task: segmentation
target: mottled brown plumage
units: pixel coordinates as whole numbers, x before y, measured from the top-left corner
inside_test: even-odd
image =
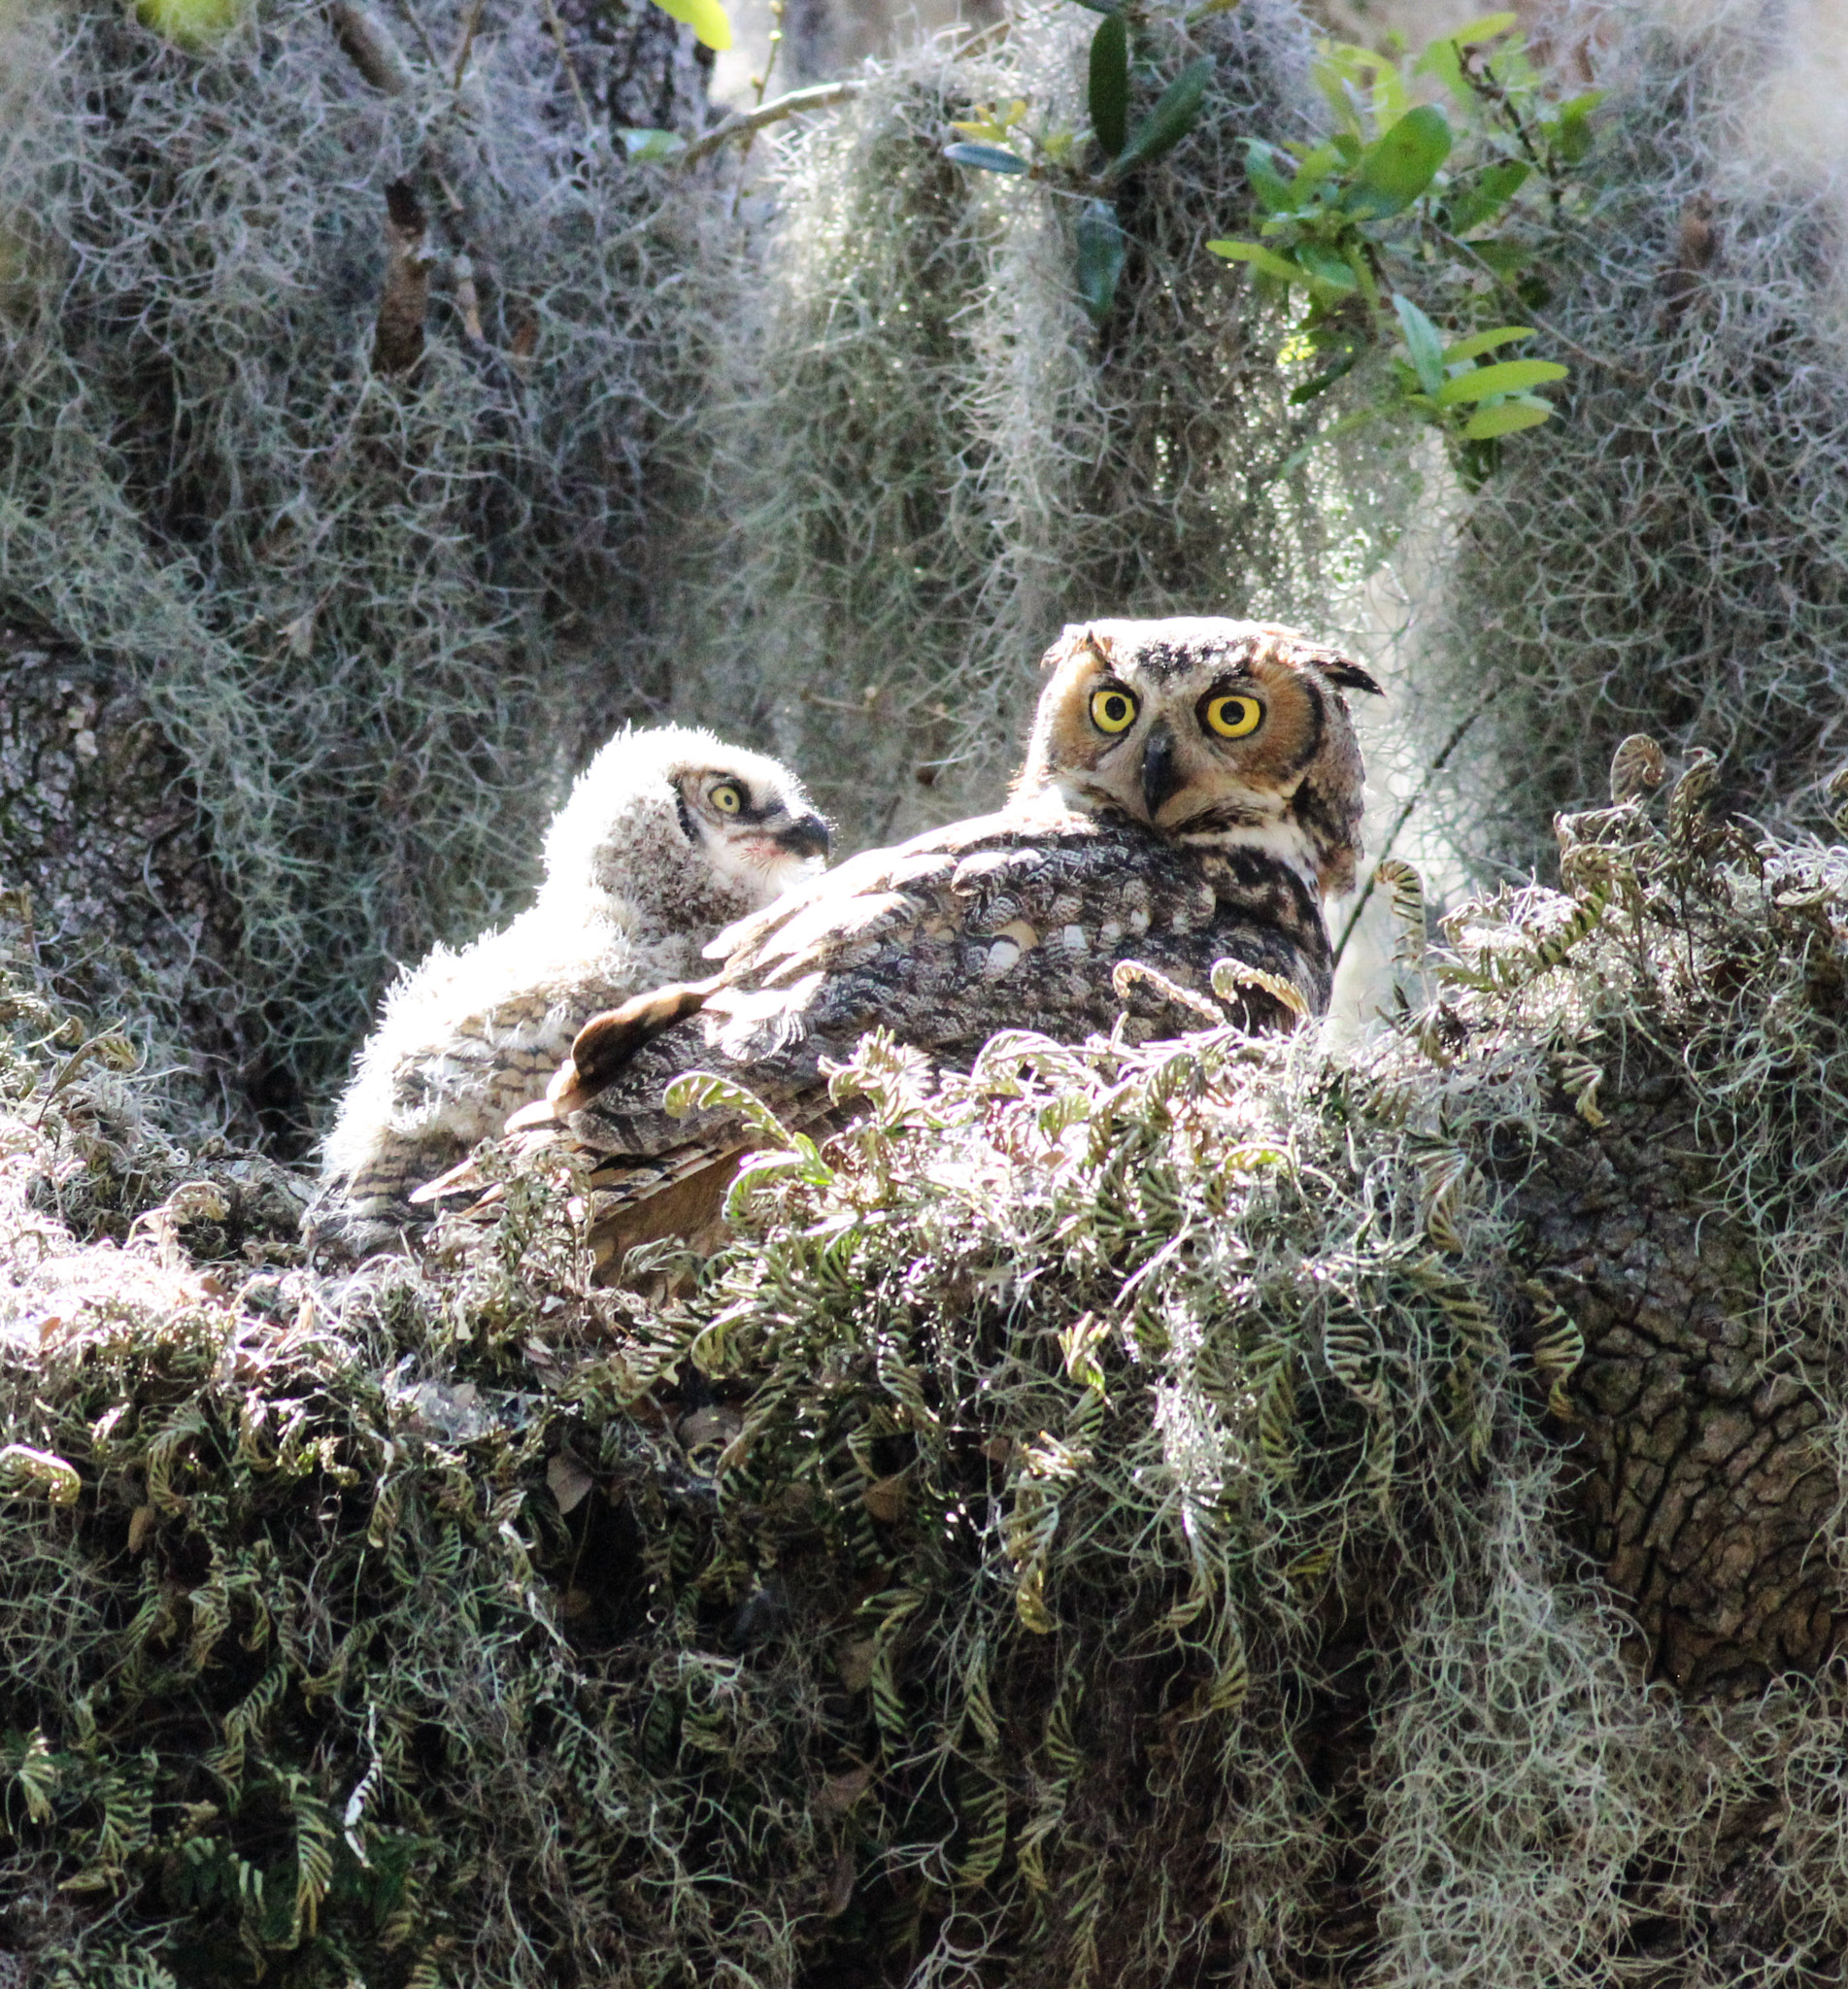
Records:
[[[1216,961],[1228,957],[1289,985],[1311,1013],[1327,1008],[1332,967],[1320,896],[1354,880],[1363,770],[1340,688],[1378,689],[1356,663],[1287,630],[1226,620],[1098,622],[1069,630],[1054,649],[1026,759],[1006,808],[859,856],[720,936],[724,964],[709,981],[655,991],[587,1024],[544,1102],[517,1115],[511,1128],[528,1148],[563,1140],[600,1159],[591,1183],[612,1214],[727,1161],[745,1142],[748,1123],[728,1109],[670,1118],[662,1095],[676,1076],[702,1069],[737,1078],[772,1109],[799,1123],[826,1110],[824,1063],[845,1060],[867,1029],[883,1028],[947,1064],[965,1063],[998,1028],[1022,1028],[1069,1041],[1123,1024],[1132,1040],[1197,1027],[1197,1016],[1163,997],[1153,976],[1115,990],[1116,967],[1132,961],[1203,996]],[[1248,1028],[1290,1027],[1292,1006],[1252,985],[1242,994]],[[635,1241],[642,1216],[618,1223],[619,1240]],[[469,1186],[467,1169],[434,1193]]]

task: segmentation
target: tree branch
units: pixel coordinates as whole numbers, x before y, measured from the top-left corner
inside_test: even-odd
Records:
[[[848,79],[793,90],[751,110],[730,115],[711,131],[689,144],[678,156],[679,165],[689,166],[712,154],[733,139],[749,135],[775,122],[810,111],[823,109],[859,94],[865,86],[861,80]]]

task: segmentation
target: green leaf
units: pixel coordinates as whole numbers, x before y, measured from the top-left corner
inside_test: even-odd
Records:
[[[1412,74],[1432,74],[1442,83],[1456,100],[1466,106],[1473,104],[1474,94],[1462,71],[1461,53],[1455,42],[1448,39],[1439,39],[1428,44],[1415,64]]]
[[[1292,473],[1301,465],[1318,446],[1363,426],[1382,416],[1387,411],[1377,406],[1369,406],[1352,412],[1339,418],[1287,456],[1275,474],[1279,477]]]
[[[1448,380],[1434,397],[1440,408],[1480,400],[1495,394],[1518,392],[1565,378],[1568,368],[1557,362],[1537,359],[1521,359],[1476,368]]]
[[[1462,431],[1465,440],[1484,440],[1537,426],[1555,412],[1549,404],[1534,397],[1522,395],[1480,410],[1471,418]]]
[[[1486,43],[1509,32],[1517,26],[1518,18],[1516,12],[1508,11],[1487,15],[1442,37],[1444,41],[1458,47],[1467,47]]]
[[[1350,373],[1358,362],[1359,352],[1349,355],[1329,368],[1292,389],[1288,397],[1289,404],[1294,406],[1304,405],[1327,390]]]
[[[1075,0],[1077,4],[1095,14],[1104,15],[1118,12],[1122,0]]]
[[[1276,169],[1273,149],[1261,140],[1252,139],[1246,142],[1246,172],[1248,180],[1260,204],[1272,214],[1289,212],[1293,206],[1290,186]]]
[[[1201,112],[1206,89],[1215,73],[1216,65],[1212,56],[1202,56],[1188,64],[1164,92],[1112,164],[1113,176],[1156,159],[1176,145],[1192,130]]]
[[[1561,106],[1553,121],[1552,142],[1562,160],[1570,165],[1580,162],[1590,150],[1593,138],[1589,123],[1590,113],[1602,101],[1605,92],[1595,90],[1582,93]]]
[[[960,165],[1002,174],[1025,175],[1030,170],[1028,161],[1007,149],[982,143],[963,141],[952,144],[945,148],[944,156]]]
[[[1532,259],[1531,250],[1518,243],[1502,241],[1492,237],[1468,243],[1467,248],[1471,253],[1498,275],[1511,281],[1519,277]]]
[[[1332,170],[1342,162],[1342,154],[1335,146],[1329,144],[1318,147],[1305,152],[1290,187],[1290,193],[1293,204],[1299,207],[1304,205]]]
[[[1486,167],[1477,177],[1474,184],[1459,193],[1454,193],[1449,202],[1449,225],[1452,232],[1461,236],[1479,226],[1501,209],[1529,176],[1531,169],[1526,161],[1507,160]]]
[[[1440,109],[1432,105],[1420,105],[1400,118],[1363,152],[1342,205],[1350,212],[1381,219],[1401,212],[1428,188],[1453,145],[1450,128]]]
[[[733,38],[729,17],[720,0],[655,0],[655,4],[676,20],[692,27],[697,40],[709,49],[722,52],[732,48]]]
[[[1226,259],[1246,262],[1262,271],[1287,283],[1303,283],[1308,280],[1307,273],[1297,263],[1260,244],[1234,240],[1217,240],[1206,243],[1207,251]]]
[[[1089,109],[1094,134],[1105,152],[1114,157],[1122,152],[1126,142],[1129,82],[1127,30],[1121,14],[1109,14],[1102,19],[1091,43],[1089,73]]]
[[[629,158],[646,161],[658,161],[670,159],[686,149],[687,141],[681,134],[668,130],[638,128],[619,128],[618,134]]]
[[[1080,299],[1093,325],[1101,326],[1108,315],[1126,260],[1126,245],[1116,209],[1107,201],[1096,199],[1088,202],[1076,222],[1077,278]]]
[[[1466,337],[1446,348],[1442,355],[1447,366],[1471,359],[1513,340],[1532,336],[1531,328],[1509,325],[1485,330]]]
[[[1358,135],[1363,134],[1366,119],[1377,125],[1396,120],[1409,108],[1404,84],[1394,64],[1373,50],[1352,43],[1323,42],[1312,69],[1312,78],[1331,107],[1339,126]]]
[[[1444,354],[1441,337],[1431,320],[1410,299],[1402,295],[1394,295],[1393,302],[1402,329],[1414,373],[1427,393],[1437,394],[1445,383]]]
[[[143,25],[182,48],[195,51],[205,49],[227,33],[237,22],[243,12],[242,0],[141,0],[136,11]]]
[[[1296,258],[1316,282],[1342,293],[1352,292],[1357,287],[1357,279],[1353,269],[1343,256],[1319,242],[1303,242],[1296,246]]]

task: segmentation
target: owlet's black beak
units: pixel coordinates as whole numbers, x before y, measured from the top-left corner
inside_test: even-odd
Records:
[[[1152,824],[1163,803],[1185,784],[1185,777],[1177,763],[1173,733],[1165,721],[1158,721],[1147,735],[1141,771],[1142,793],[1149,818]]]
[[[818,856],[825,860],[830,853],[830,833],[826,823],[818,815],[811,814],[797,818],[776,833],[773,839],[782,847],[798,857]]]

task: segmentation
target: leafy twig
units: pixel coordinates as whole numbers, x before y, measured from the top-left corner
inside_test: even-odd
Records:
[[[1531,320],[1533,325],[1585,363],[1642,388],[1651,385],[1644,376],[1615,360],[1589,350],[1533,310],[1518,291],[1470,243],[1450,234],[1433,221],[1427,219],[1425,225],[1428,233],[1448,250],[1463,257],[1481,271]]]

